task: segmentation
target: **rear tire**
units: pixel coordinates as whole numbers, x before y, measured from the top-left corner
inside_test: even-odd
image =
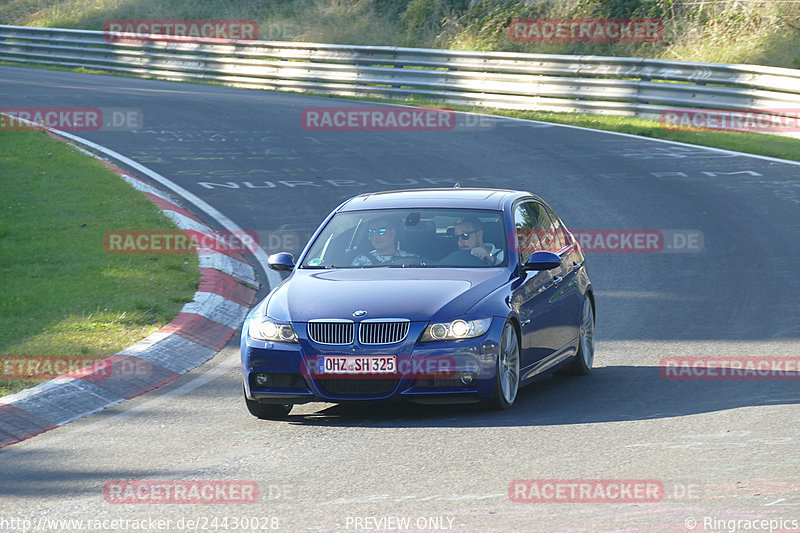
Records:
[[[496,371],[495,395],[489,403],[492,408],[498,410],[506,410],[512,407],[519,389],[519,369],[520,355],[518,335],[513,324],[507,321],[504,326],[500,342]]]
[[[287,417],[293,406],[292,404],[272,404],[262,403],[255,400],[250,400],[245,395],[245,403],[250,414],[260,419],[275,420],[285,419]]]
[[[587,294],[584,299],[579,332],[579,336],[578,351],[572,363],[568,368],[568,373],[572,375],[588,375],[591,371],[594,359],[595,321],[591,301]]]

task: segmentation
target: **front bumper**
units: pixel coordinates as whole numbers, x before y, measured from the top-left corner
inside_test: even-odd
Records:
[[[245,394],[250,399],[268,403],[297,404],[311,402],[338,402],[387,400],[392,401],[415,401],[421,403],[452,403],[473,401],[493,396],[496,380],[496,363],[504,320],[494,319],[487,333],[479,337],[454,341],[418,342],[426,323],[412,323],[405,341],[391,345],[363,346],[356,341],[351,345],[343,346],[322,345],[309,341],[303,323],[292,324],[299,338],[299,343],[259,341],[249,337],[247,322],[243,330],[241,344],[241,358]],[[320,374],[316,369],[318,356],[360,356],[393,355],[397,358],[398,373],[389,375],[338,375]],[[473,372],[477,379],[466,385],[459,379],[462,372]],[[266,375],[266,383],[256,381],[256,374]]]

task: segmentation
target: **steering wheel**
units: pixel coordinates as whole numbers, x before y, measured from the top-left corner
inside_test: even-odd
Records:
[[[436,263],[439,265],[457,267],[488,266],[487,263],[471,254],[470,250],[457,250],[452,252]]]

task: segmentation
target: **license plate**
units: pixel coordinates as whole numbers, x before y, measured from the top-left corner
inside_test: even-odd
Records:
[[[317,360],[317,369],[320,374],[392,374],[397,372],[396,356],[320,356]]]

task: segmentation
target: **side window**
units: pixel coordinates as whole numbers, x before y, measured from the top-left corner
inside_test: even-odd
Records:
[[[550,217],[547,212],[545,207],[540,204],[532,204],[535,206],[538,216],[536,229],[539,236],[542,250],[555,252],[559,249],[557,233]]]
[[[525,202],[516,207],[514,213],[514,224],[520,259],[524,263],[534,251],[543,250],[551,250],[554,230],[553,225],[544,207],[536,202]]]
[[[548,248],[549,251],[556,252],[567,245],[568,241],[568,237],[565,233],[563,226],[560,220],[551,210],[547,210],[552,223],[553,231],[553,237],[552,248]]]

